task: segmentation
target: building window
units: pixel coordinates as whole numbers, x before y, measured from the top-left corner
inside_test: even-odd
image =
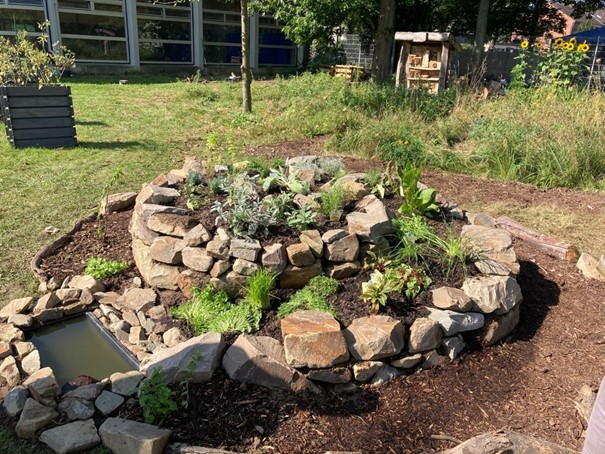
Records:
[[[24,4],[28,6],[25,8],[19,8],[8,6],[4,6],[4,2],[0,0],[0,5],[2,5],[0,12],[0,34],[5,35],[14,36],[18,32],[23,30],[34,36],[39,36],[40,30],[37,24],[45,22],[45,14],[41,2],[30,1]],[[11,1],[10,5],[16,4]]]
[[[192,45],[193,37],[191,21],[191,7],[189,3],[170,4],[155,4],[152,0],[147,1],[138,1],[137,6],[137,19],[139,35],[139,52],[141,62],[170,63],[192,63]]]
[[[282,30],[282,26],[273,17],[262,16],[258,19],[260,24],[258,37],[259,49],[259,55],[258,62],[259,66],[294,66],[296,62],[297,48],[295,44],[286,38]]]
[[[127,41],[127,33],[124,14],[124,2],[120,0],[58,0],[62,44],[74,52],[78,61],[103,61],[128,62]]]
[[[205,64],[226,64],[241,65],[241,16],[238,12],[237,4],[233,5],[226,4],[216,1],[203,1],[203,33],[204,55]]]

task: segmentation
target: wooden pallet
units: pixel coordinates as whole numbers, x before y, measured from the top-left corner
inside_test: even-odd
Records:
[[[72,101],[70,88],[65,86],[45,86],[40,89],[36,86],[19,86],[9,87],[0,87],[0,108],[2,112],[2,120],[5,124],[7,137],[10,143],[17,148],[36,147],[55,148],[76,146],[77,142]]]
[[[333,65],[333,75],[336,77],[344,78],[350,81],[358,80],[365,76],[365,70],[362,66],[346,65]]]

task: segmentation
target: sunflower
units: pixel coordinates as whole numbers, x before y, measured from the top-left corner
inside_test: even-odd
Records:
[[[572,51],[575,47],[574,43],[573,43],[570,41],[565,44],[564,49],[568,51]]]
[[[560,37],[555,40],[555,46],[562,46],[565,42],[563,38]]]
[[[575,38],[571,38],[569,41],[570,44],[571,42],[574,46],[577,42],[577,39],[574,37]]]
[[[521,44],[521,48],[524,49],[525,49],[529,46],[529,42],[526,40],[524,40]]]
[[[588,44],[587,44],[585,40],[583,43],[578,46],[577,51],[583,53],[587,53],[590,48]]]
[[[543,43],[539,42],[535,43],[534,46],[538,49],[542,49],[543,45]]]

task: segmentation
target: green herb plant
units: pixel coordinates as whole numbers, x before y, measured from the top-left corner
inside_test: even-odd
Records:
[[[331,178],[334,178],[346,171],[346,169],[341,158],[319,158],[319,167],[321,170],[321,172],[325,174]]]
[[[202,195],[204,191],[203,187],[204,183],[204,177],[202,174],[190,169],[187,176],[185,185],[184,185],[182,193],[186,200],[186,206],[191,210],[198,210],[202,205]]]
[[[142,409],[145,423],[152,424],[159,424],[178,409],[177,403],[174,399],[174,393],[169,387],[166,379],[163,375],[160,368],[155,368],[149,377],[142,380],[138,385],[137,392],[140,405]]]
[[[398,191],[400,196],[405,199],[398,211],[403,214],[409,214],[414,213],[428,216],[437,214],[439,211],[439,207],[435,202],[437,191],[433,188],[426,188],[420,189],[418,185],[422,170],[421,168],[414,169],[409,161],[404,168],[397,166],[396,170],[399,180],[399,184]]]
[[[278,317],[283,318],[299,310],[315,310],[325,312],[330,314],[336,317],[336,312],[327,299],[331,296],[336,293],[339,284],[337,280],[324,276],[316,276],[309,281],[306,286],[299,290],[286,302],[281,304],[278,309]]]
[[[308,230],[309,228],[317,225],[317,212],[316,214],[308,204],[298,209],[293,210],[286,214],[286,221],[288,226],[296,229],[300,231]]]
[[[104,279],[118,274],[128,268],[128,264],[124,261],[120,262],[114,260],[110,260],[99,257],[97,258],[90,258],[85,269],[84,274],[94,277],[96,279]]]
[[[332,218],[337,213],[342,213],[342,210],[346,204],[351,198],[351,192],[342,184],[338,183],[334,183],[327,189],[321,190],[321,194],[319,206],[319,212],[323,215]]]
[[[267,192],[272,187],[277,187],[286,189],[290,192],[297,194],[301,194],[305,195],[309,193],[310,189],[308,184],[299,179],[294,172],[286,174],[286,172],[281,167],[277,169],[270,169],[270,175],[263,179],[262,186],[264,191]]]
[[[277,274],[273,273],[266,269],[263,268],[255,272],[254,272],[249,281],[247,291],[246,300],[249,301],[252,306],[261,310],[266,310],[270,309],[270,292],[274,285]]]

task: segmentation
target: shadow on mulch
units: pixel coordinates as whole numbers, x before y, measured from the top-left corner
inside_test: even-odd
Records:
[[[521,341],[530,341],[537,333],[551,308],[559,303],[560,295],[561,291],[559,285],[555,282],[546,278],[541,271],[538,265],[530,261],[519,261],[521,270],[517,280],[523,292],[523,301],[521,307],[520,323],[518,325],[514,339]]]

